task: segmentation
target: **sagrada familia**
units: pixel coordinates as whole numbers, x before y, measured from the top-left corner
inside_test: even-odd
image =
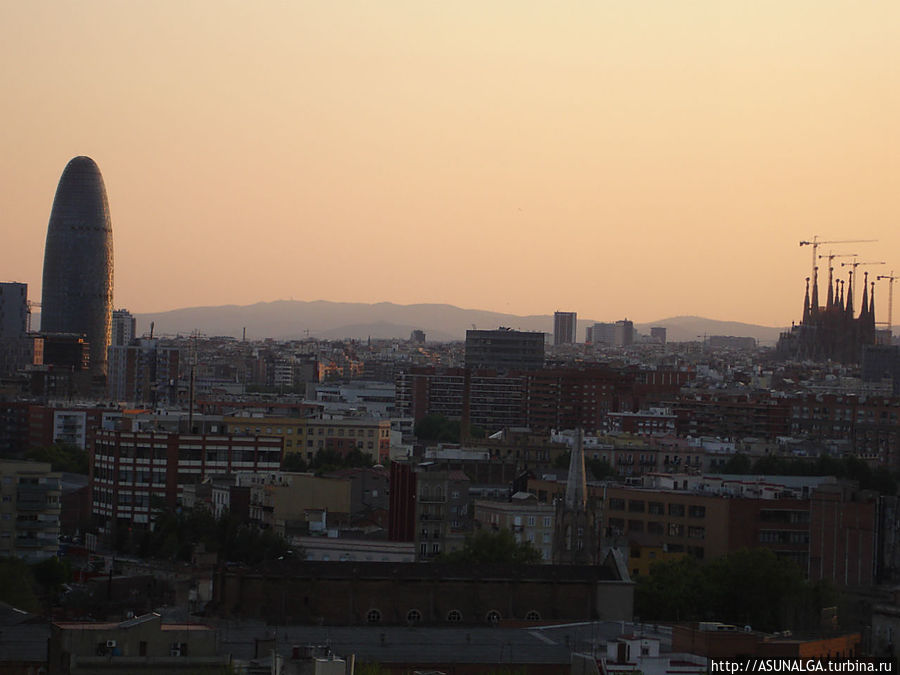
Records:
[[[850,364],[861,362],[863,346],[876,344],[874,281],[869,285],[867,271],[864,276],[861,306],[858,316],[854,316],[854,296],[853,271],[849,271],[849,278],[846,284],[846,294],[844,280],[833,279],[832,268],[829,272],[826,302],[824,306],[820,306],[818,288],[818,267],[814,271],[810,296],[810,277],[806,278],[806,290],[801,324],[793,324],[790,332],[781,333],[776,350],[780,357],[787,359],[830,361]]]

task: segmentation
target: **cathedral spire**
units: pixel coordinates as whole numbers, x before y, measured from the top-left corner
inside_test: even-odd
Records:
[[[867,324],[868,321],[868,313],[869,309],[868,296],[868,272],[864,271],[864,278],[861,308],[860,313],[860,320]]]
[[[848,279],[847,290],[845,300],[845,312],[849,318],[853,318],[853,272],[851,269],[848,273]]]
[[[833,269],[830,265],[828,275],[828,285],[826,305],[826,309],[829,310],[833,308],[834,302],[833,291],[832,287],[833,273]]]
[[[875,319],[875,282],[871,281],[871,287],[870,300],[868,316],[869,321],[869,325],[874,334],[876,324]]]
[[[839,310],[844,311],[844,280],[836,280],[840,285],[840,296],[837,305]]]
[[[812,316],[817,315],[819,310],[818,278],[818,265],[814,269],[810,311]]]
[[[810,278],[806,276],[806,288],[803,307],[802,320],[802,324],[809,324],[810,320],[810,295],[809,291],[810,285]]]
[[[587,498],[586,474],[584,458],[584,432],[582,428],[577,428],[576,433],[575,445],[571,453],[566,488],[565,505],[568,509],[579,510],[584,510]]]

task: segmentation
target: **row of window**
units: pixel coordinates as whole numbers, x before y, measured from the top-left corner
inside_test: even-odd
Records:
[[[647,521],[646,526],[646,532],[650,534],[663,535],[674,537],[686,537],[696,539],[705,539],[705,527],[699,526],[686,526],[681,523],[670,522],[666,523],[655,521]],[[610,534],[641,533],[645,532],[645,522],[640,520],[628,520],[626,529],[626,520],[619,518],[609,518],[608,523]]]
[[[662,502],[651,501],[646,503],[642,500],[627,500],[627,511],[634,513],[648,513],[658,515],[664,515],[667,506]],[[686,512],[690,518],[704,518],[706,515],[706,507],[701,505],[688,505],[687,510],[684,504],[676,503],[670,503],[668,506],[668,512],[669,516],[684,517]],[[621,498],[610,498],[608,507],[610,511],[626,511],[626,500]]]
[[[406,613],[406,620],[408,624],[418,624],[422,622],[423,616],[420,610],[413,608]],[[383,618],[383,614],[380,609],[374,608],[368,611],[367,616],[367,622],[371,624],[378,624],[382,622]],[[502,619],[502,613],[498,610],[489,610],[483,617],[484,621],[490,624],[498,624]],[[446,613],[446,621],[449,623],[459,623],[463,621],[463,614],[460,610],[452,609]],[[536,610],[529,610],[525,615],[524,619],[527,621],[541,621],[541,614]]]

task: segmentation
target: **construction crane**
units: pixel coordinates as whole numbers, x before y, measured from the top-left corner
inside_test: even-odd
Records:
[[[823,244],[836,244],[859,243],[870,243],[878,241],[876,240],[842,240],[820,241],[817,234],[809,241],[799,241],[800,246],[808,245],[812,246],[812,273],[815,273],[816,262],[818,258],[818,247]]]
[[[887,264],[883,261],[875,262],[870,262],[854,261],[852,262],[842,262],[841,265],[843,267],[848,265],[852,266],[853,277],[856,277],[856,268],[861,265],[865,266],[870,265],[880,265]],[[855,294],[854,290],[854,286],[851,284],[849,292]]]
[[[888,331],[892,332],[892,310],[893,288],[893,284],[896,279],[892,270],[889,275],[878,275],[876,279],[879,280],[888,280],[889,284],[888,305],[888,319],[887,323]]]

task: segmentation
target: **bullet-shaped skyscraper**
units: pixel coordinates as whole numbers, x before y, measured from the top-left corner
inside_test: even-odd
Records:
[[[79,156],[71,160],[64,170],[58,185],[51,213],[46,240],[43,274],[41,324],[41,332],[85,334],[90,344],[90,369],[96,374],[106,373],[107,349],[110,339],[113,286],[113,247],[111,222],[105,185],[98,166],[90,157]]]

